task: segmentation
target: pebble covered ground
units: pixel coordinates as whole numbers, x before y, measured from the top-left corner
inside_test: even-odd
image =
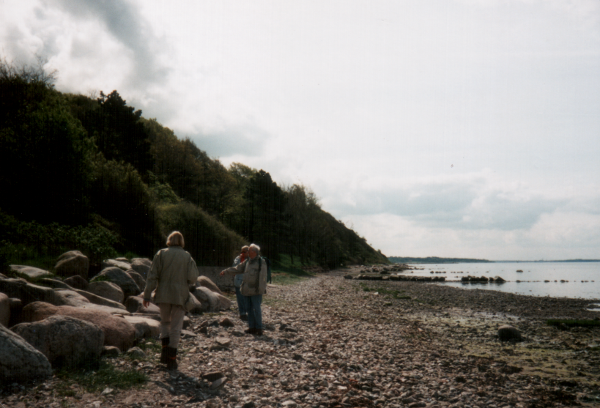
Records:
[[[263,302],[263,318],[266,328],[263,337],[244,334],[245,325],[234,310],[218,313],[192,316],[180,346],[179,370],[170,372],[158,363],[158,354],[151,351],[138,360],[120,356],[113,361],[121,369],[132,368],[147,374],[151,380],[141,387],[124,390],[108,388],[91,394],[71,383],[67,393],[57,376],[39,384],[6,386],[0,395],[0,407],[304,407],[527,407],[600,406],[600,327],[563,329],[545,324],[548,318],[599,319],[600,313],[586,310],[591,301],[576,299],[539,298],[485,290],[469,290],[419,282],[361,281],[343,278],[352,270],[325,273],[291,286],[270,286]],[[524,337],[523,342],[499,342],[497,328],[506,324],[514,325]]]

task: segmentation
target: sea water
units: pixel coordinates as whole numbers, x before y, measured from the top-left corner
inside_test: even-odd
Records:
[[[409,265],[420,269],[412,271],[405,271],[399,274],[411,276],[445,276],[447,282],[439,284],[464,288],[468,289],[472,288],[487,289],[526,295],[577,298],[600,300],[600,262],[494,262],[490,263],[423,264],[417,264]],[[491,283],[460,283],[461,278],[469,275],[479,277],[484,276],[489,278],[499,276],[507,282],[501,284]]]

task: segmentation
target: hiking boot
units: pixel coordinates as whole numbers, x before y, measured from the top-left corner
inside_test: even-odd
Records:
[[[167,360],[167,369],[170,370],[176,370],[178,366],[177,363],[177,348],[167,347],[166,346]]]
[[[160,361],[161,364],[167,364],[168,361],[166,348],[167,348],[170,342],[170,338],[168,337],[161,339],[162,343],[162,345]]]
[[[256,331],[255,330],[255,335],[260,336],[264,335],[263,334],[263,330],[261,329],[255,329]]]
[[[250,328],[245,330],[245,333],[254,335],[255,333],[256,335],[256,329],[254,328]]]

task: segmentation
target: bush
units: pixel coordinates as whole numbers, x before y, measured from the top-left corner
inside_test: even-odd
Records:
[[[185,247],[192,255],[198,265],[230,265],[232,261],[232,256],[245,243],[243,238],[227,228],[213,217],[191,203],[184,202],[179,204],[159,207],[158,212],[159,223],[164,242],[171,231],[177,230],[183,234],[185,241]]]
[[[25,222],[19,221],[15,218],[0,211],[0,262],[0,267],[7,269],[9,264],[26,263],[46,269],[50,269],[59,255],[70,250],[79,250],[89,258],[91,264],[100,263],[102,259],[111,258],[117,255],[114,246],[118,244],[118,236],[101,225],[75,226],[67,226],[55,223],[45,225],[34,222]]]

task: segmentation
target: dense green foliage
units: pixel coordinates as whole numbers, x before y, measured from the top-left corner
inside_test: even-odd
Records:
[[[337,267],[344,264],[361,263],[388,263],[386,257],[368,245],[365,240],[321,208],[315,195],[301,184],[282,189],[267,172],[236,163],[226,168],[218,160],[212,159],[189,139],[182,139],[153,119],[144,119],[141,112],[128,105],[116,91],[98,98],[61,93],[52,88],[52,79],[37,68],[25,67],[17,69],[0,59],[0,186],[3,192],[0,201],[0,267],[9,263],[55,255],[70,249],[79,249],[98,264],[102,258],[129,251],[149,257],[162,246],[169,231],[178,230],[184,234],[186,246],[200,265],[229,265],[242,244],[253,242],[261,246],[263,254],[276,262],[284,258],[292,265]]]

